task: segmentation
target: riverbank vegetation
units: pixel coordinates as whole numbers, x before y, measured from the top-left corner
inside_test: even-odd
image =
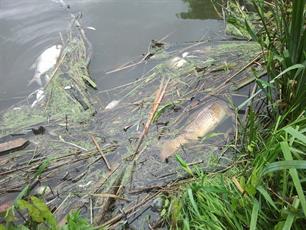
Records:
[[[223,10],[227,25],[227,31],[245,41],[202,41],[177,50],[166,49],[163,42],[152,42],[146,55],[139,61],[116,69],[109,74],[135,67],[150,59],[157,64],[134,82],[99,92],[103,102],[88,94],[88,86],[95,88],[95,84],[90,78],[87,69],[90,53],[85,47],[83,31],[77,26],[81,46],[68,46],[75,44],[72,38],[67,40],[60,64],[46,91],[47,100],[41,102],[40,107],[51,108],[49,115],[54,118],[54,124],[38,123],[47,127],[48,135],[37,136],[31,132],[27,136],[32,143],[32,149],[25,149],[14,154],[9,154],[0,161],[5,166],[0,173],[4,204],[0,203],[1,220],[0,229],[91,229],[93,225],[111,229],[130,227],[148,226],[154,229],[160,227],[175,229],[301,229],[306,222],[305,177],[306,162],[305,157],[306,142],[305,91],[305,0],[284,1],[276,0],[267,2],[255,1],[240,6],[236,1],[228,1]],[[229,102],[231,108],[235,108],[235,95],[241,98],[236,110],[235,134],[230,127],[222,133],[209,134],[198,143],[184,146],[176,158],[172,157],[166,165],[158,156],[160,144],[173,138],[184,130],[184,124],[213,97]],[[27,119],[27,124],[6,128],[11,134],[22,132],[29,124]],[[250,89],[249,97],[243,93],[245,88]],[[103,100],[111,95],[112,101]],[[210,142],[210,137],[214,137],[215,143]],[[43,118],[49,121],[45,113]]]
[[[306,222],[305,176],[306,162],[305,156],[306,144],[306,120],[305,111],[306,99],[305,50],[306,46],[305,9],[305,0],[285,1],[281,0],[267,1],[254,1],[241,5],[236,1],[229,1],[224,9],[226,20],[231,29],[237,35],[251,39],[259,43],[262,49],[261,64],[265,66],[267,73],[266,78],[262,79],[256,76],[256,88],[250,96],[239,108],[246,106],[246,123],[240,118],[240,139],[237,143],[237,160],[223,172],[206,174],[193,174],[194,181],[184,187],[179,196],[173,194],[164,210],[164,215],[172,229],[302,229]],[[265,102],[259,106],[258,101]],[[188,168],[187,172],[192,172],[192,169]]]

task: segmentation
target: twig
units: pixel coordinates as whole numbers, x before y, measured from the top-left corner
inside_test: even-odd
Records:
[[[67,53],[65,52],[66,53],[62,54],[62,56],[60,60],[58,61],[54,70],[50,76],[49,80],[46,84],[44,88],[45,90],[49,84],[52,80],[59,68],[63,62],[65,58]]]
[[[90,224],[93,224],[93,212],[92,201],[91,197],[89,197],[90,209]]]
[[[120,200],[129,201],[129,200],[123,197],[118,196],[114,194],[106,193],[94,193],[96,194],[91,194],[89,195],[94,196],[102,198],[112,198]]]
[[[109,171],[110,171],[112,170],[108,161],[106,157],[105,157],[103,152],[96,140],[94,136],[91,136],[92,140],[94,143],[97,149],[101,155]]]
[[[106,176],[108,177],[102,178],[102,180],[97,182],[95,187],[92,189],[93,193],[96,193],[100,188],[101,190],[102,185],[104,185],[104,184],[117,170],[121,164],[119,164],[115,167],[114,168],[111,172],[108,172],[110,173]]]
[[[135,63],[127,65],[123,67],[120,67],[116,69],[106,72],[105,74],[109,74],[117,72],[133,67],[138,65],[145,61],[151,54],[152,53],[147,53],[141,60]]]
[[[72,181],[74,183],[78,181],[83,177],[86,175],[87,171],[86,169],[86,171],[82,173],[70,181]]]
[[[168,86],[170,79],[168,79],[164,85],[164,82],[162,81],[159,89],[157,92],[156,97],[153,103],[152,108],[149,114],[149,116],[142,133],[139,139],[137,146],[135,150],[134,157],[138,154],[139,150],[140,147],[144,139],[148,132],[150,126],[154,117],[154,115],[156,112],[165,94],[167,86]]]
[[[70,198],[71,194],[70,192],[66,197],[56,209],[54,212],[54,214],[58,212],[58,211],[65,202]]]
[[[101,206],[99,208],[99,212],[95,214],[94,221],[95,224],[99,224],[102,222],[105,217],[105,213],[108,211],[110,206],[113,202],[114,198],[110,196],[106,196],[102,197],[97,196],[96,204]],[[114,181],[111,183],[109,188],[107,188],[107,194],[113,194],[116,196],[122,182],[122,179],[124,175],[125,171],[125,169],[123,169],[116,177]],[[100,204],[102,203],[102,207]]]
[[[60,135],[59,138],[63,143],[64,143],[75,147],[85,151],[88,151],[88,149],[82,147],[73,143],[65,141]]]
[[[235,77],[238,75],[253,64],[261,58],[263,54],[261,51],[257,56],[243,67],[237,72],[231,76],[218,87],[218,88],[225,85],[229,82]]]
[[[20,170],[25,169],[31,167],[28,165],[26,166],[25,166],[14,169],[3,172],[0,173],[0,176],[3,176],[8,174],[13,173]]]
[[[127,214],[129,214],[135,210],[136,210],[140,207],[145,204],[149,201],[153,199],[155,197],[161,193],[159,192],[157,192],[150,196],[149,195],[145,197],[142,201],[135,205],[131,207],[126,209],[127,210],[123,210],[124,212],[114,217],[108,221],[103,224],[102,226],[107,226],[115,225],[118,221],[119,221]],[[100,226],[98,226],[97,228],[102,227]]]
[[[147,52],[139,62],[138,60],[138,62],[127,65],[121,66],[117,68],[107,72],[104,74],[109,74],[121,71],[138,65],[142,63],[152,56],[155,55],[150,52],[151,42],[147,50]],[[167,35],[157,41],[157,42],[161,42],[169,37],[171,33]]]

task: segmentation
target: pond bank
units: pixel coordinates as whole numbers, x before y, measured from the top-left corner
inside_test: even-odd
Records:
[[[23,150],[0,156],[1,164],[5,165],[0,173],[1,177],[1,202],[12,204],[15,198],[24,200],[29,195],[37,195],[46,202],[59,223],[64,223],[66,215],[72,210],[79,210],[92,224],[113,227],[125,225],[136,226],[159,224],[159,213],[154,211],[153,202],[157,196],[176,190],[177,186],[190,180],[190,174],[186,174],[181,165],[196,165],[206,172],[223,170],[232,162],[233,154],[231,141],[235,140],[236,130],[235,122],[230,119],[224,121],[214,132],[204,138],[185,145],[179,150],[181,158],[170,157],[168,163],[161,161],[159,155],[161,143],[168,139],[176,137],[193,118],[195,114],[210,102],[217,99],[225,101],[236,115],[235,104],[240,104],[247,95],[248,89],[242,87],[248,84],[253,70],[262,75],[263,69],[256,62],[261,51],[256,43],[241,41],[218,42],[204,41],[174,49],[163,43],[159,46],[153,45],[149,51],[150,57],[147,62],[151,69],[132,83],[110,90],[99,92],[102,99],[111,96],[113,100],[100,101],[90,93],[89,87],[95,86],[87,72],[86,49],[78,29],[76,34],[67,34],[66,47],[60,59],[59,65],[45,90],[47,99],[34,109],[26,101],[2,114],[1,130],[12,139],[17,134],[26,138],[32,143]],[[35,135],[31,129],[44,128],[43,134]],[[148,214],[152,219],[148,220]]]

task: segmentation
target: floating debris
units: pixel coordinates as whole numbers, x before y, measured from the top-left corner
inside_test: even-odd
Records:
[[[169,67],[172,69],[178,69],[183,67],[187,62],[184,58],[179,57],[175,57],[169,61]]]
[[[37,90],[30,94],[29,97],[33,95],[35,95],[35,99],[31,105],[31,108],[33,108],[41,103],[45,97],[45,93],[43,89],[44,88],[41,88]]]
[[[121,100],[114,100],[112,101],[108,104],[107,105],[105,108],[105,110],[111,110],[115,108],[115,107],[119,105],[120,101]]]
[[[36,188],[35,187],[34,194],[40,195],[43,195],[48,194],[52,192],[51,188],[48,186],[42,185],[40,186]]]
[[[31,129],[34,135],[43,135],[45,133],[46,129],[42,126],[37,126],[39,127],[32,127]]]
[[[128,223],[130,228],[136,229],[159,220],[159,213],[168,204],[160,193],[173,193],[188,177],[181,174],[181,167],[177,161],[171,161],[167,164],[161,163],[158,153],[158,138],[170,140],[164,143],[172,143],[170,137],[184,138],[188,143],[204,135],[203,127],[209,132],[229,114],[226,103],[221,101],[203,104],[215,96],[223,99],[230,98],[232,85],[248,74],[249,70],[238,70],[239,66],[244,66],[260,49],[255,43],[235,42],[214,44],[209,53],[204,46],[191,47],[167,53],[166,47],[162,52],[162,59],[148,60],[142,59],[141,63],[149,62],[150,70],[133,82],[101,92],[99,100],[88,90],[89,86],[95,87],[87,70],[88,45],[79,33],[80,26],[63,40],[65,45],[58,63],[59,67],[54,70],[46,87],[44,87],[45,99],[34,107],[26,100],[1,114],[0,130],[3,135],[13,134],[26,136],[31,143],[36,143],[23,150],[0,157],[0,184],[2,188],[0,199],[0,211],[6,209],[8,203],[13,204],[14,200],[24,188],[31,188],[30,194],[40,194],[59,221],[63,220],[71,210],[80,210],[81,215],[88,218],[93,223],[112,229],[124,228],[123,224]],[[232,157],[231,153],[221,151],[218,147],[223,146],[225,141],[222,135],[203,139],[199,142],[187,146],[188,154],[182,153],[182,157],[188,166],[197,165],[206,172],[217,169],[215,165],[209,168],[210,157],[219,158],[223,157],[218,166],[227,166],[231,161]],[[45,127],[47,134],[37,136],[32,133],[33,126],[38,132],[40,126]],[[231,61],[238,64],[226,71],[223,67],[225,62],[231,64]],[[219,116],[214,120],[214,107],[221,108]],[[179,62],[171,68],[168,63],[173,59]],[[120,100],[105,101],[110,96]],[[32,186],[37,181],[35,175],[39,175],[39,184]],[[107,158],[110,167],[104,162],[103,157]],[[95,137],[97,145],[91,140],[91,136]],[[193,113],[198,108],[199,113]],[[219,126],[220,131],[225,127]],[[202,152],[209,153],[202,156]],[[169,81],[162,83],[163,79]],[[128,66],[138,66],[134,64]]]
[[[17,138],[17,139],[9,141],[2,143],[0,143],[0,154],[10,153],[8,152],[10,152],[19,150],[24,148],[28,145],[29,141],[23,138]]]
[[[90,30],[96,31],[96,28],[91,26],[87,26],[89,27],[85,27]]]

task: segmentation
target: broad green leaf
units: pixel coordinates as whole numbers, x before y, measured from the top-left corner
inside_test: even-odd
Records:
[[[41,200],[36,197],[32,196],[31,199],[32,202],[35,207],[41,212],[41,216],[45,218],[48,224],[50,224],[53,229],[57,228],[56,227],[56,220],[52,213],[50,211],[47,205]]]
[[[306,169],[306,160],[287,160],[283,161],[279,161],[268,164],[263,170],[262,173],[262,175],[273,172],[286,169]]]
[[[35,207],[35,206],[24,200],[19,200],[18,199],[17,204],[20,209],[27,209],[30,217],[31,217],[33,221],[39,223],[43,223],[44,221],[43,216],[41,216],[40,210]]]

